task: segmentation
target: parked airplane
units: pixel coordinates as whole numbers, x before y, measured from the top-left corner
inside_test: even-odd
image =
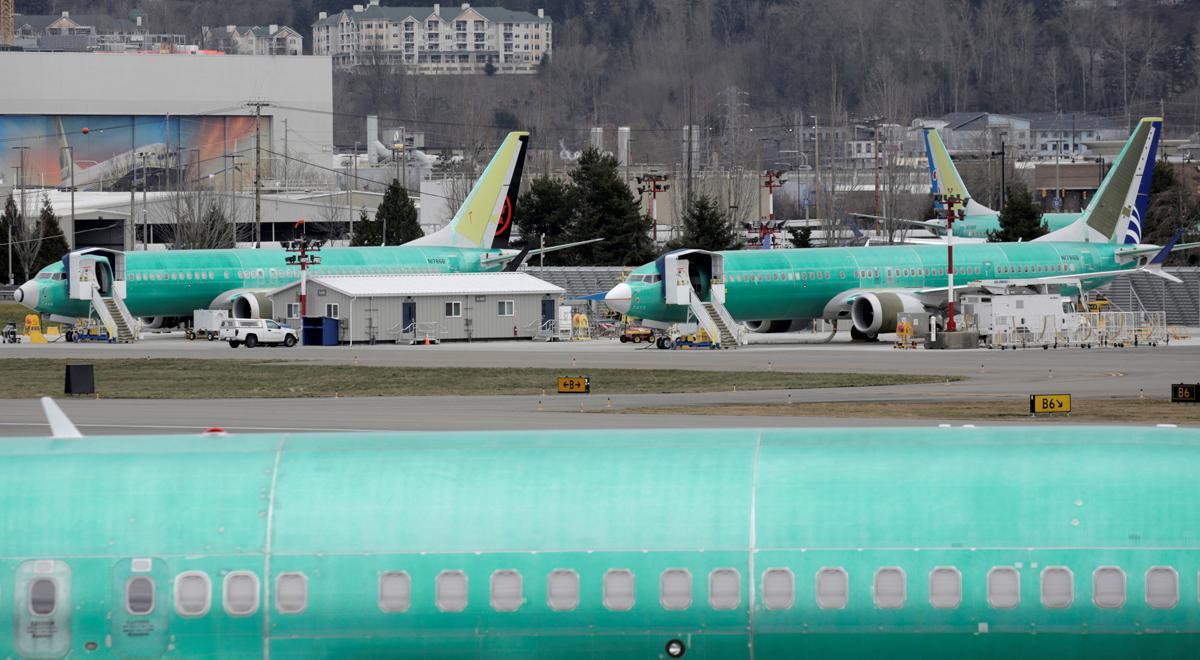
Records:
[[[229,308],[237,317],[258,317],[272,314],[266,293],[299,279],[299,269],[284,262],[288,253],[282,249],[220,249],[128,253],[95,248],[71,252],[61,262],[46,267],[16,291],[16,300],[30,308],[57,318],[87,318],[95,309],[125,306],[132,317],[154,318],[189,317],[194,309]],[[528,256],[570,247],[579,243],[524,251],[492,247],[497,228],[506,245],[529,134],[510,132],[450,223],[439,231],[401,246],[324,248],[320,253],[322,263],[309,269],[310,276],[473,272],[512,269]]]
[[[986,240],[991,232],[1000,232],[999,212],[980,204],[972,198],[937,130],[933,128],[924,128],[925,145],[930,172],[932,194],[937,195],[955,195],[967,200],[965,218],[954,223],[954,238]],[[1042,214],[1041,218],[1048,231],[1053,232],[1066,227],[1079,219],[1083,213],[1048,212]],[[939,236],[947,233],[944,220],[921,221],[915,220],[903,220],[908,224],[924,228]],[[1142,182],[1148,194],[1151,176],[1146,176]],[[1145,206],[1145,201],[1139,209],[1139,218],[1144,214]]]
[[[698,250],[677,251],[634,270],[629,277],[606,294],[605,301],[615,311],[653,323],[676,323],[698,318],[713,332],[743,320],[759,331],[784,332],[800,319],[852,319],[855,339],[868,339],[894,328],[898,314],[941,311],[948,299],[947,251],[944,245],[709,252]],[[1199,244],[1158,246],[1140,245],[1144,182],[1153,169],[1161,120],[1150,117],[1139,124],[1083,216],[1075,222],[1034,242],[956,245],[954,260],[956,293],[977,287],[980,280],[1064,284],[1068,293],[1093,288],[1114,278],[1140,269],[1175,281],[1158,267],[1170,249],[1195,249]]]
[[[1200,608],[1197,601],[1200,435],[1195,429],[1120,427],[947,428],[710,430],[584,431],[81,437],[61,415],[55,438],[6,439],[0,446],[5,533],[0,535],[1,644],[13,657],[568,658],[1191,658],[1200,644]]]

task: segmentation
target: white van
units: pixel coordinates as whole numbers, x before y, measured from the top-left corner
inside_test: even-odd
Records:
[[[253,348],[261,344],[266,345],[282,345],[290,348],[298,342],[298,336],[296,330],[269,319],[228,319],[221,322],[220,339],[228,342],[230,346],[235,348],[244,343],[249,348]]]

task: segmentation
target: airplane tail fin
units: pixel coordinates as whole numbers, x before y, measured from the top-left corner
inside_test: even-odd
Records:
[[[529,134],[525,132],[513,132],[508,134],[498,150],[473,187],[452,219],[444,228],[430,235],[412,241],[407,245],[422,245],[455,247],[492,248],[498,235],[503,242],[507,242],[528,143]]]
[[[956,195],[966,200],[966,215],[995,214],[993,210],[978,203],[973,200],[937,130],[933,128],[924,128],[924,136],[927,158],[929,164],[932,193],[936,195]]]
[[[1151,180],[1156,161],[1162,122],[1161,118],[1152,117],[1141,119],[1079,220],[1068,226],[1039,238],[1038,240],[1060,241],[1106,242],[1130,245],[1137,245],[1142,239],[1143,220],[1148,203]]]

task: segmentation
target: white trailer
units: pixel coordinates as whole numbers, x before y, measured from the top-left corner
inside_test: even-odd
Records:
[[[222,321],[230,318],[230,311],[222,309],[198,309],[193,311],[193,324],[187,331],[187,339],[192,340],[201,337],[213,342],[217,339]]]

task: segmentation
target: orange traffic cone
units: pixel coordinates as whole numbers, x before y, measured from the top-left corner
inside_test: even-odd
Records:
[[[426,335],[424,339],[424,346],[428,346],[430,345],[430,341],[428,335]]]

